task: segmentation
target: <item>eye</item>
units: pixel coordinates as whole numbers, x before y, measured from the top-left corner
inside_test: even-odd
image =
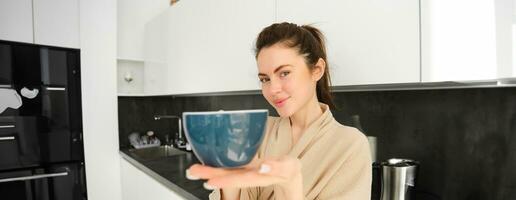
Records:
[[[268,78],[264,78],[266,77],[262,78],[259,79],[261,83],[265,83],[271,80]]]
[[[284,71],[280,73],[280,77],[284,77],[290,74],[290,71]]]

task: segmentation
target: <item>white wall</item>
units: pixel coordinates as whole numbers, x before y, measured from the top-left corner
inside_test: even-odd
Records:
[[[81,55],[82,85],[83,121],[86,171],[88,196],[89,200],[121,200],[120,167],[118,148],[118,134],[116,84],[116,64],[117,30],[116,18],[117,0],[80,0],[80,33]]]

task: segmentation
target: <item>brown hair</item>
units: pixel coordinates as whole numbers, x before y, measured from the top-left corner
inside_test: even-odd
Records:
[[[320,58],[326,62],[325,72],[321,78],[317,83],[316,90],[318,101],[322,102],[328,105],[332,109],[336,108],[333,102],[333,98],[330,89],[331,83],[327,59],[324,37],[321,31],[310,25],[305,25],[299,26],[292,23],[285,22],[281,23],[275,23],[263,29],[258,36],[255,47],[255,56],[258,57],[261,49],[280,43],[284,44],[291,48],[297,48],[299,55],[303,55],[305,61],[311,72]]]

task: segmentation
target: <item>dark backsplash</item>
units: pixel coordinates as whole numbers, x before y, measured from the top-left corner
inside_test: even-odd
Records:
[[[339,109],[332,112],[338,122],[349,125],[351,115],[358,114],[365,134],[378,137],[378,161],[394,157],[415,159],[421,163],[417,181],[418,189],[435,195],[442,199],[516,199],[516,88],[485,88],[483,89],[461,89],[439,90],[356,92],[343,92],[335,94],[335,101]],[[226,110],[268,108],[272,115],[276,115],[274,110],[261,95],[244,95],[240,96],[172,97],[119,97],[119,116],[120,146],[125,149],[129,146],[127,136],[132,131],[142,132],[153,129],[163,142],[163,135],[177,129],[175,121],[154,121],[153,116],[157,114],[179,115],[184,111]]]

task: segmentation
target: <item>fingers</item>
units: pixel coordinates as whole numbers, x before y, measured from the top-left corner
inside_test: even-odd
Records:
[[[258,168],[250,168],[244,169],[237,171],[232,171],[222,176],[217,176],[210,179],[207,184],[218,188],[231,187],[249,187],[266,186],[278,183],[284,183],[289,181],[295,177],[296,175],[300,174],[300,163],[297,158],[285,157],[280,158],[272,159],[264,161],[260,164]]]
[[[208,180],[207,184],[213,186],[217,188],[227,188],[246,187],[250,187],[265,186],[277,183],[284,181],[282,177],[268,175],[259,173],[256,169],[247,169],[247,170],[236,173],[229,174],[224,176],[215,177]]]
[[[232,169],[215,168],[198,164],[192,165],[186,172],[187,178],[192,180],[207,179],[206,185],[208,185],[212,188],[239,187],[248,187],[265,186],[280,183],[284,183],[288,182],[294,178],[301,176],[301,162],[296,158],[284,156],[280,158],[270,158],[266,160],[258,160],[242,168]]]
[[[245,168],[230,169],[216,168],[203,165],[199,164],[193,164],[188,170],[187,168],[186,177],[192,180],[205,179],[209,179],[220,176],[225,176],[234,173],[238,173],[241,171],[245,170]]]

